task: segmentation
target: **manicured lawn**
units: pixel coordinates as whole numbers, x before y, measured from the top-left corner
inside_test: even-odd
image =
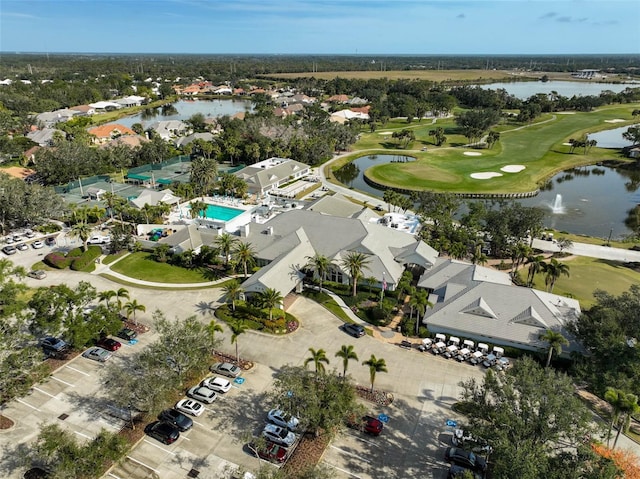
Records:
[[[210,281],[203,274],[203,272],[197,269],[191,270],[163,263],[159,263],[150,258],[149,254],[145,252],[133,253],[114,264],[111,268],[114,271],[135,279],[163,283],[200,283]]]
[[[618,262],[586,257],[576,257],[565,262],[569,267],[570,277],[563,276],[557,281],[552,293],[560,295],[572,297],[580,301],[581,306],[584,310],[594,304],[593,292],[597,289],[603,290],[615,296],[619,295],[629,289],[631,285],[640,283],[640,274],[623,266]],[[545,290],[544,275],[538,274],[535,280],[534,287],[541,290]],[[527,269],[521,270],[521,276],[526,277]]]
[[[546,179],[558,172],[576,166],[596,163],[601,161],[622,159],[618,151],[594,147],[585,155],[583,149],[577,149],[571,155],[569,146],[563,144],[571,138],[579,138],[586,133],[633,124],[631,113],[639,104],[605,106],[596,111],[585,113],[544,115],[531,124],[521,128],[513,124],[500,125],[495,129],[501,132],[500,141],[491,149],[472,150],[461,146],[467,142],[466,138],[458,134],[453,119],[438,120],[435,124],[425,121],[418,123],[391,122],[372,133],[363,133],[360,140],[353,147],[359,152],[339,163],[343,164],[363,154],[365,149],[367,154],[410,154],[418,159],[414,162],[379,165],[366,170],[366,176],[380,184],[407,189],[465,193],[512,193],[534,191]],[[389,136],[380,133],[397,131],[405,128],[413,130],[417,139],[404,150],[396,149],[396,142]],[[437,127],[444,127],[448,142],[441,147],[434,147],[428,131]],[[502,173],[502,176],[486,180],[472,179],[470,174],[480,172],[491,172]],[[500,172],[500,167],[515,165],[524,165],[526,169],[518,173]],[[465,151],[477,151],[481,156],[464,156]],[[624,119],[626,123],[605,123],[614,119]],[[331,170],[338,168],[340,164],[332,164]],[[428,151],[420,151],[426,144]]]

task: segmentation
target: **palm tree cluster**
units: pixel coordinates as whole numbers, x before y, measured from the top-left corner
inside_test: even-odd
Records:
[[[326,372],[325,363],[327,366],[330,362],[324,349],[319,349],[309,348],[310,356],[304,362],[305,367],[310,363],[314,364],[316,376],[324,375]],[[371,391],[373,393],[376,374],[379,372],[388,372],[386,362],[383,358],[377,358],[372,354],[370,358],[362,362],[363,365],[368,366],[370,375]],[[350,360],[358,360],[358,356],[354,349],[353,345],[342,345],[340,350],[335,353],[335,357],[341,358],[343,363],[343,370],[342,375],[345,380],[348,367]]]
[[[532,288],[536,273],[543,273],[545,276],[545,285],[548,292],[552,292],[556,282],[562,275],[570,277],[569,268],[567,264],[560,262],[554,258],[551,258],[549,262],[544,262],[544,256],[540,255],[532,255],[527,258],[528,269],[527,286]]]
[[[611,420],[609,424],[607,435],[607,445],[610,441],[612,428],[615,426],[618,428],[614,442],[613,447],[615,449],[621,432],[627,432],[629,428],[632,416],[640,412],[640,406],[638,403],[638,396],[626,392],[622,390],[609,387],[605,393],[604,399],[610,404],[612,409],[611,414]]]

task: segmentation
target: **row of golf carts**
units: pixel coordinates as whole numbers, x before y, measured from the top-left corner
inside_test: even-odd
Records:
[[[424,338],[419,348],[422,351],[429,351],[435,355],[441,355],[448,359],[453,358],[460,362],[468,362],[473,365],[482,364],[485,368],[494,367],[499,370],[503,370],[509,367],[510,362],[508,358],[504,357],[504,349],[495,345],[489,352],[489,346],[483,342],[476,345],[474,341],[466,339],[462,343],[459,337],[451,336],[447,339],[446,335],[439,333],[433,338]]]

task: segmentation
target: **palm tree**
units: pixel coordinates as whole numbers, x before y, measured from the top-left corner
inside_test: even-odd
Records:
[[[375,391],[374,390],[374,385],[376,373],[381,372],[388,372],[384,358],[377,358],[372,354],[370,358],[361,364],[365,365],[369,367],[371,387],[371,392]]]
[[[249,329],[248,325],[243,321],[237,321],[228,323],[232,333],[231,338],[231,344],[235,343],[236,349],[236,363],[239,364],[239,360],[238,341],[239,336],[244,333]]]
[[[128,290],[124,288],[120,288],[115,292],[116,302],[117,300],[118,309],[122,309],[122,302],[121,298],[128,299],[130,299],[130,296]]]
[[[116,296],[116,292],[112,290],[108,290],[106,291],[102,291],[98,293],[99,302],[100,301],[104,301],[109,308],[110,300]]]
[[[607,388],[604,398],[612,406],[612,415],[607,435],[607,445],[610,441],[611,430],[616,423],[618,425],[613,447],[615,449],[621,432],[628,430],[632,414],[636,414],[640,409],[637,396],[614,388]]]
[[[317,351],[313,348],[309,348],[310,354],[311,352],[311,357],[307,358],[304,362],[305,368],[309,362],[314,362],[316,375],[325,373],[325,368],[323,363],[329,364],[329,360],[326,356],[326,352],[322,349],[317,350]]]
[[[316,252],[315,256],[307,256],[306,258],[308,261],[306,267],[312,270],[319,278],[319,282],[320,290],[322,290],[322,285],[323,281],[327,274],[330,270],[332,265],[331,261],[327,257]]]
[[[357,284],[358,280],[363,274],[363,269],[368,269],[368,265],[371,260],[369,255],[354,251],[350,251],[341,262],[341,266],[349,271],[352,284],[352,293],[354,297],[357,295]]]
[[[342,345],[340,350],[335,353],[335,357],[340,357],[343,361],[343,378],[346,378],[346,373],[348,366],[349,360],[353,359],[357,361],[358,357],[355,351],[353,345]]]
[[[544,256],[540,255],[532,256],[527,257],[527,263],[525,263],[529,265],[528,271],[527,286],[532,288],[535,277],[537,273],[545,270],[546,264],[544,260]]]
[[[221,325],[217,323],[216,322],[215,320],[211,320],[209,324],[206,327],[206,331],[212,344],[214,344],[215,334],[218,332],[222,333],[223,329]]]
[[[138,303],[136,299],[128,302],[123,306],[127,314],[127,318],[128,320],[132,314],[135,325],[136,323],[137,325],[136,314],[137,311],[146,312],[146,307],[142,304]]]
[[[87,243],[92,231],[92,227],[85,222],[81,222],[74,224],[71,228],[71,235],[80,239],[83,243],[83,251],[87,251],[88,246]]]
[[[545,268],[545,284],[548,288],[548,292],[552,292],[554,286],[557,279],[562,275],[570,276],[569,271],[569,267],[567,264],[559,262],[554,258],[552,258]]]
[[[280,305],[284,299],[281,293],[277,290],[273,288],[266,288],[263,292],[259,293],[259,302],[264,308],[268,308],[269,312],[269,319],[271,322],[272,318],[273,309]]]
[[[229,281],[223,289],[226,297],[231,300],[232,309],[235,313],[235,302],[239,295],[244,291],[241,285],[236,279]]]
[[[253,267],[255,264],[255,255],[256,253],[252,246],[250,242],[238,242],[238,243],[233,252],[233,256],[236,262],[243,266],[244,275],[245,279],[248,275],[248,267]]]
[[[412,305],[416,307],[417,314],[416,323],[416,335],[419,335],[420,317],[421,313],[423,318],[426,314],[426,308],[433,308],[433,304],[428,300],[428,296],[427,291],[423,289],[418,289],[412,297],[411,300]]]
[[[562,345],[568,345],[569,341],[560,333],[552,330],[547,330],[544,334],[539,336],[539,339],[549,344],[549,349],[545,368],[546,367],[549,367],[552,357],[554,351],[559,355],[562,351]]]
[[[190,212],[191,218],[195,219],[202,216],[203,217],[207,209],[207,203],[203,201],[195,200],[190,203]]]
[[[218,248],[220,252],[225,258],[225,266],[228,266],[229,261],[231,252],[234,248],[237,239],[227,232],[224,232],[215,238],[215,243]]]
[[[367,284],[369,291],[369,293],[372,293],[372,286],[378,282],[378,279],[374,276],[368,276],[365,280],[365,281]]]

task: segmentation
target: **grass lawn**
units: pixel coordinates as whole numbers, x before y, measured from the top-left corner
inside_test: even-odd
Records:
[[[565,238],[570,240],[575,243],[582,243],[603,246],[608,243],[608,238],[602,238],[563,232],[551,229],[545,229],[545,231],[553,233],[556,240],[559,238]],[[640,242],[628,241],[621,241],[611,240],[610,245],[611,247],[623,249],[630,249]]]
[[[631,114],[640,104],[606,106],[592,112],[584,113],[544,115],[531,124],[523,127],[513,124],[501,125],[495,129],[501,131],[500,141],[491,149],[474,150],[482,156],[467,156],[462,153],[472,150],[461,146],[468,142],[458,131],[452,118],[439,120],[434,124],[425,120],[421,123],[391,122],[375,132],[363,133],[353,148],[359,152],[330,166],[332,171],[345,163],[364,154],[407,154],[416,158],[416,162],[402,163],[393,163],[371,167],[364,172],[369,178],[380,184],[407,189],[465,193],[516,193],[536,190],[543,181],[560,171],[577,166],[597,163],[601,161],[622,159],[618,151],[594,147],[585,155],[583,149],[576,149],[573,154],[569,153],[570,147],[564,144],[571,138],[579,138],[586,133],[633,124]],[[381,133],[390,132],[407,128],[413,130],[417,139],[404,150],[398,149],[395,141]],[[427,132],[437,127],[444,127],[448,142],[440,147],[435,147]],[[489,180],[472,179],[470,175],[478,172],[495,172],[503,175]],[[513,164],[524,165],[526,169],[518,173],[506,173],[499,171],[502,167]],[[625,123],[605,123],[614,119],[625,119]],[[428,151],[421,151],[426,144]],[[327,171],[327,176],[331,178],[331,172]]]
[[[113,265],[111,270],[135,279],[163,283],[179,283],[183,284],[192,283],[200,283],[210,281],[203,273],[202,271],[197,269],[191,270],[163,263],[159,263],[150,258],[149,253],[143,252],[137,252],[131,254]]]
[[[594,304],[593,292],[597,289],[603,290],[615,296],[619,295],[628,290],[632,284],[640,284],[640,274],[613,261],[584,257],[575,257],[565,261],[569,268],[570,277],[563,276],[558,279],[553,290],[554,294],[572,297],[579,300],[581,306],[584,310]],[[544,277],[541,273],[535,277],[534,288],[545,291]],[[521,276],[526,276],[527,269],[520,270]]]

